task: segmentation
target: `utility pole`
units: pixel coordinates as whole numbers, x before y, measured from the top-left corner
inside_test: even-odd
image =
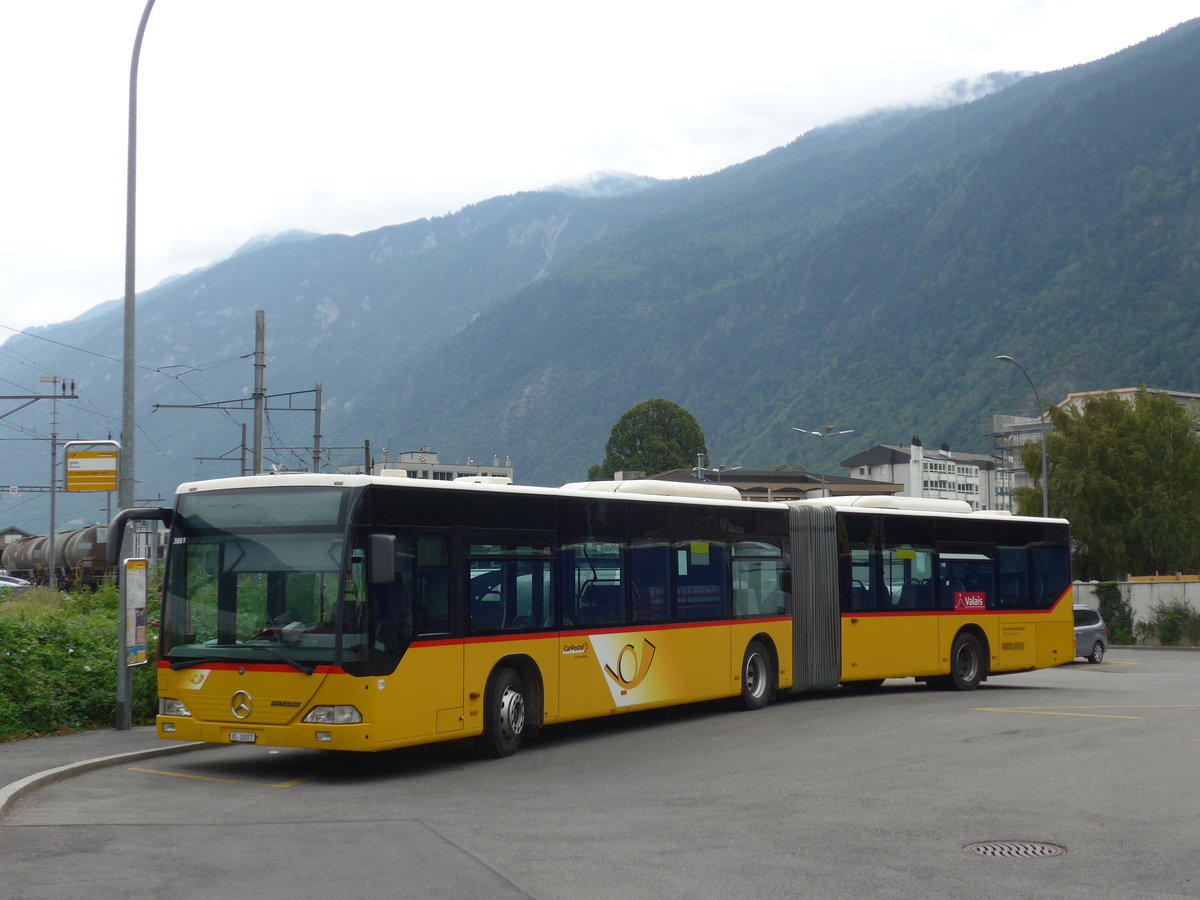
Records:
[[[322,413],[323,403],[323,382],[317,382],[315,386],[315,398],[314,407],[315,411],[312,460],[312,472],[317,474],[320,470]]]
[[[57,450],[57,400],[78,399],[74,382],[57,376],[42,376],[40,381],[55,385],[48,394],[12,395],[0,396],[0,400],[23,400],[28,401],[0,416],[3,418],[40,400],[50,399],[52,404],[51,418],[50,455],[50,516],[47,559],[49,586],[51,590],[57,590],[57,574],[55,569],[56,545]]]
[[[253,474],[262,474],[265,410],[265,311],[259,309],[256,313],[255,347],[254,356],[254,390],[252,396],[254,407],[254,423]]]
[[[252,474],[261,474],[263,470],[265,419],[266,411],[297,411],[314,413],[314,444],[312,450],[313,472],[319,472],[323,386],[321,382],[316,382],[315,390],[266,394],[265,389],[265,312],[259,309],[256,313],[255,348],[253,355],[254,385],[252,397],[198,404],[154,404],[154,410],[170,408],[189,409],[253,409],[253,427]],[[292,397],[310,393],[315,394],[314,407],[298,407],[292,404]],[[245,457],[245,425],[242,429],[242,461],[241,474],[246,474]],[[288,397],[288,406],[269,406],[270,400]]]

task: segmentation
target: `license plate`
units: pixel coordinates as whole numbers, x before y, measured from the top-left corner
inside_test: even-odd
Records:
[[[231,742],[238,743],[255,743],[257,738],[256,732],[241,732],[235,731],[229,733],[229,738]]]

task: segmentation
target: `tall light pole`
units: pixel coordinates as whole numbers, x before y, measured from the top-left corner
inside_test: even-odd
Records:
[[[1039,394],[1032,380],[1026,371],[1016,359],[1007,355],[1000,355],[995,357],[996,360],[1010,363],[1017,367],[1024,376],[1034,394],[1039,412],[1041,443],[1041,469],[1042,505],[1043,517],[1048,517],[1048,477],[1046,432],[1045,411]]]
[[[133,507],[135,484],[134,464],[135,345],[135,258],[137,79],[141,45],[147,22],[155,1],[147,0],[138,28],[133,49],[130,72],[127,169],[127,204],[125,270],[123,389],[121,449],[119,460],[118,504],[121,509]]]
[[[822,438],[829,436],[838,436],[853,433],[854,429],[850,429],[834,430],[835,426],[826,426],[822,431],[804,429],[792,426],[792,430],[797,432],[816,436]],[[821,476],[821,487],[822,497],[827,495],[826,488],[825,475],[822,471]]]

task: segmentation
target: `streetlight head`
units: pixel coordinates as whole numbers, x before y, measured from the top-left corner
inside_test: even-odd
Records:
[[[999,355],[994,357],[995,360],[1006,361],[1012,363],[1016,363],[1016,361],[1013,357],[1006,355]]]

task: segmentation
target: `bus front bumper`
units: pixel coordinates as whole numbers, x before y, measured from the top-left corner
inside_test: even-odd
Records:
[[[158,715],[156,719],[156,731],[159,738],[193,742],[198,741],[216,744],[234,744],[297,748],[347,750],[376,750],[371,741],[371,726],[366,723],[334,725],[303,723],[283,725],[235,724],[199,721],[189,717]]]

